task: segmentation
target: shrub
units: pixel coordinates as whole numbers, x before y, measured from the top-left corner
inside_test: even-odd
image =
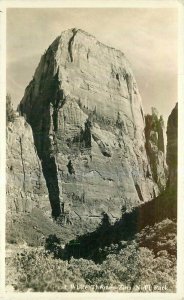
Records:
[[[53,235],[50,235],[46,238],[45,243],[45,250],[49,251],[48,252],[53,254],[54,256],[54,258],[62,258],[63,251],[60,244],[61,243],[60,238],[58,238],[55,234],[51,234]]]
[[[56,291],[60,292],[69,291],[74,291],[76,284],[85,284],[85,281],[81,278],[79,270],[73,273],[68,269],[68,262],[62,260],[58,260],[54,259],[54,256],[45,251],[41,249],[35,250],[29,250],[18,254],[15,260],[16,267],[18,274],[18,279],[15,289],[22,291],[26,291],[29,289],[36,292],[42,292],[46,291],[49,292]]]
[[[56,259],[54,254],[42,249],[27,250],[18,254],[15,260],[15,264],[18,275],[18,279],[15,288],[20,291],[25,291],[28,289],[39,292],[48,291],[63,291],[67,292],[72,291],[105,291],[107,287],[112,291],[118,291],[119,286],[125,286],[129,287],[129,291],[135,291],[139,292],[150,291],[155,291],[156,288],[166,285],[167,289],[166,292],[173,292],[175,289],[175,281],[176,273],[175,266],[176,262],[173,258],[171,259],[167,251],[160,251],[156,257],[153,251],[145,247],[138,247],[136,241],[132,241],[125,247],[115,254],[109,254],[106,259],[102,264],[96,264],[91,260],[71,258],[69,262],[61,259]],[[145,290],[146,285],[150,286],[150,290]]]

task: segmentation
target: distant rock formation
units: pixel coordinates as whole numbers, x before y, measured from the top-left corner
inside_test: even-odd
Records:
[[[178,137],[178,105],[177,103],[175,107],[172,111],[168,119],[167,128],[167,155],[166,159],[168,167],[169,174],[168,177],[168,187],[170,187],[176,189],[177,187],[177,161],[178,141],[177,143]]]
[[[89,223],[100,219],[104,212],[114,219],[121,216],[122,206],[128,211],[133,207],[150,200],[159,195],[165,187],[166,177],[164,170],[165,166],[164,147],[162,127],[162,123],[155,114],[146,118],[146,125],[140,96],[136,81],[128,62],[123,53],[100,43],[94,37],[79,29],[72,29],[64,32],[54,41],[42,57],[32,80],[27,87],[23,98],[19,106],[19,110],[31,126],[33,131],[34,141],[47,185],[53,216],[57,217],[62,214],[67,213],[71,222],[75,222],[76,218],[85,222],[87,227]],[[28,150],[30,162],[37,158],[33,152],[34,147],[31,139],[31,146],[30,141],[26,141],[25,146]],[[22,185],[20,189],[24,192],[24,170],[21,176]],[[31,166],[31,162],[26,171],[31,173]],[[34,168],[38,170],[39,162]],[[18,158],[21,162],[21,152]]]
[[[152,113],[150,116],[149,114],[145,116],[145,121],[146,125],[145,127],[146,149],[147,155],[149,159],[151,169],[151,173],[155,182],[157,183],[160,190],[160,191],[164,190],[166,186],[167,174],[167,169],[165,159],[165,155],[164,134],[164,122],[162,116],[159,117],[159,115],[156,109],[152,107]]]
[[[41,164],[36,152],[33,139],[32,130],[30,126],[23,117],[16,117],[13,123],[11,121],[7,127],[7,161],[6,159],[7,175],[6,179],[7,181],[7,212],[14,212],[18,213],[23,212],[29,212],[35,207],[45,208],[49,206],[48,192],[46,186],[44,177],[43,177]]]

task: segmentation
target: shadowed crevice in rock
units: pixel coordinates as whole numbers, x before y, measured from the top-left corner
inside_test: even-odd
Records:
[[[138,184],[135,184],[135,187],[139,198],[141,202],[145,202],[144,201],[140,187]]]
[[[68,50],[70,58],[70,61],[73,62],[73,60],[72,47],[74,40],[75,36],[77,32],[77,29],[76,28],[72,29],[73,34],[68,43]]]
[[[135,119],[133,108],[133,79],[131,75],[132,74],[125,73],[124,76],[124,78],[126,82],[129,95],[129,99],[131,104],[131,111],[133,122]],[[134,136],[135,134],[135,126],[134,128]]]
[[[140,108],[141,114],[144,121],[144,114],[142,108]]]
[[[56,150],[55,151],[54,136],[55,132],[50,133],[49,137],[49,132],[47,127],[50,123],[52,121],[46,118],[49,117],[49,108],[47,112],[46,113],[46,109],[44,109],[44,116],[42,120],[42,126],[41,131],[37,128],[33,127],[34,139],[35,144],[38,154],[39,157],[41,161],[43,173],[46,183],[48,189],[50,204],[51,204],[52,212],[53,217],[57,217],[59,216],[61,212],[60,205],[60,196],[58,184],[57,172],[57,168],[55,159],[54,154]]]
[[[88,118],[85,123],[85,127],[84,131],[82,135],[82,140],[84,143],[85,148],[91,148],[91,133],[92,123]]]
[[[69,174],[75,174],[75,171],[71,160],[70,159],[67,165],[68,170]]]
[[[58,185],[57,170],[55,159],[54,157],[50,158],[46,158],[43,160],[42,161],[42,166],[43,172],[46,182],[49,194],[49,198],[51,206],[52,212],[52,216],[56,218],[61,214],[60,201],[59,189]]]
[[[103,143],[97,135],[93,134],[92,135],[92,136],[94,140],[97,144],[102,154],[107,157],[111,157],[111,153],[107,146]]]

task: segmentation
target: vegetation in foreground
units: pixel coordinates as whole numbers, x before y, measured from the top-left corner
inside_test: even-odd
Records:
[[[71,258],[67,260],[63,249],[60,244],[60,239],[55,237],[51,236],[46,239],[45,248],[42,247],[25,249],[14,256],[11,262],[15,271],[14,282],[11,283],[16,291],[21,291],[50,292],[54,291],[63,292],[103,292],[107,291],[120,292],[175,292],[176,266],[176,236],[175,232],[176,228],[176,223],[168,219],[156,224],[152,227],[148,227],[143,230],[130,241],[122,241],[118,244],[112,244],[104,249],[106,256],[102,263],[96,263],[89,259],[85,259],[81,258],[77,259]],[[152,244],[153,249],[149,248]]]

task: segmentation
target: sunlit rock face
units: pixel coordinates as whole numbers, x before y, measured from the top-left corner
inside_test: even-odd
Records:
[[[122,207],[129,209],[153,198],[159,194],[165,186],[165,174],[161,170],[164,166],[164,151],[163,147],[153,150],[159,152],[157,162],[159,166],[155,169],[146,150],[145,127],[145,122],[141,99],[134,75],[126,58],[122,52],[98,42],[96,38],[79,29],[72,29],[63,32],[50,46],[42,57],[32,80],[26,89],[24,96],[19,106],[20,111],[32,128],[36,147],[42,166],[44,176],[46,180],[53,216],[57,217],[62,214],[68,214],[68,222],[73,222],[77,219],[85,221],[87,225],[96,220],[100,220],[102,212],[106,212],[113,219],[120,217]],[[157,179],[162,172],[162,180]],[[151,135],[150,143],[152,143],[153,136]]]
[[[10,122],[7,127],[7,153],[6,162],[7,170],[6,175],[7,189],[7,205],[6,203],[7,212],[18,213],[30,212],[34,207],[38,207],[43,208],[48,210],[49,204],[48,193],[44,177],[43,176],[41,164],[34,145],[32,130],[30,126],[23,117],[17,117],[13,123]]]

